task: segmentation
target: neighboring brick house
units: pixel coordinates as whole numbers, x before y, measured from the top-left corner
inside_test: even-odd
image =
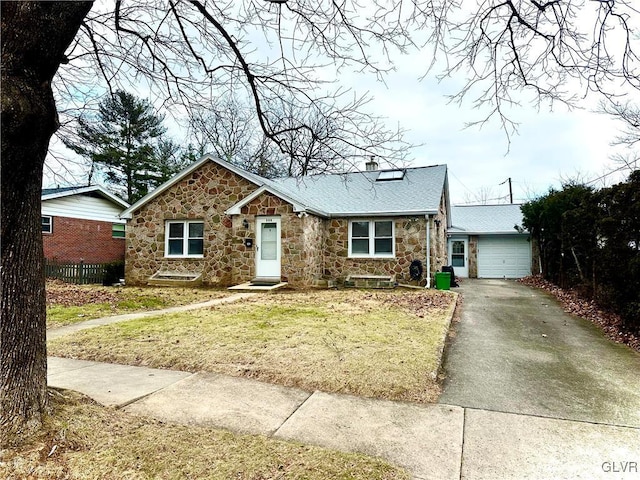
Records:
[[[434,274],[447,261],[446,230],[450,225],[447,172],[445,165],[380,171],[374,162],[367,163],[367,171],[338,175],[319,175],[300,179],[290,178],[269,180],[250,173],[219,159],[205,156],[133,205],[121,215],[127,219],[126,284],[146,284],[149,279],[184,275],[211,285],[228,286],[254,280],[287,281],[290,285],[304,287],[327,281],[344,282],[349,276],[387,276],[398,282],[410,282],[410,265],[417,260],[421,263],[421,282],[429,284]]]
[[[58,263],[78,263],[82,261],[87,264],[104,263],[124,259],[125,247],[125,221],[118,216],[130,205],[99,186],[90,186],[86,187],[71,187],[43,189],[41,207],[42,229],[45,259]]]

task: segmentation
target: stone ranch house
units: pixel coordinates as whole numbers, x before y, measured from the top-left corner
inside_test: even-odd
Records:
[[[410,282],[410,264],[418,259],[421,268],[411,270],[423,285],[432,283],[434,274],[447,262],[447,228],[451,226],[446,165],[379,171],[374,161],[367,164],[367,171],[337,175],[326,174],[303,178],[265,179],[212,156],[205,156],[127,209],[122,216],[127,219],[126,244],[126,282],[131,285],[147,283],[154,279],[185,278],[208,285],[229,286],[244,283],[255,279],[287,282],[296,288],[334,282],[341,283],[359,276],[382,276],[399,283]]]

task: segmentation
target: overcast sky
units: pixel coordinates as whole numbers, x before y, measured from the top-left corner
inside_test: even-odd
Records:
[[[551,111],[548,105],[538,107],[528,102],[512,109],[510,113],[511,118],[519,123],[518,132],[508,137],[497,121],[492,121],[480,128],[476,126],[465,128],[465,124],[486,118],[488,109],[473,109],[473,98],[469,98],[461,105],[450,103],[447,96],[457,93],[463,85],[464,78],[459,77],[437,82],[435,73],[420,81],[426,62],[418,54],[398,60],[398,70],[389,76],[386,86],[364,77],[351,79],[356,88],[369,89],[376,99],[371,105],[377,113],[387,117],[391,126],[398,124],[409,131],[406,137],[409,141],[420,146],[413,150],[414,166],[444,164],[448,165],[451,200],[455,204],[474,202],[478,195],[498,203],[507,201],[509,193],[507,178],[512,178],[514,202],[524,202],[547,192],[550,187],[560,188],[562,180],[579,178],[584,181],[595,179],[620,166],[609,158],[624,149],[610,145],[622,127],[621,123],[603,114],[594,113],[599,99],[595,96],[585,99],[581,104],[588,108],[569,111],[566,106],[556,103]],[[625,179],[624,171],[606,176],[608,185]],[[592,185],[602,186],[602,180]]]
[[[389,127],[407,129],[406,140],[418,146],[411,152],[412,166],[443,164],[448,166],[451,199],[454,204],[470,203],[485,199],[494,204],[507,201],[509,192],[507,177],[512,179],[514,202],[524,202],[547,192],[550,187],[560,187],[562,180],[579,178],[583,181],[596,179],[620,166],[609,159],[617,150],[609,145],[623,126],[605,115],[594,113],[598,100],[595,95],[580,102],[586,109],[569,111],[561,104],[554,105],[551,112],[549,105],[538,106],[526,101],[509,112],[510,118],[519,124],[518,131],[508,136],[497,121],[491,121],[482,127],[464,127],[467,123],[484,119],[489,108],[473,109],[473,96],[466,99],[461,105],[449,103],[447,95],[456,94],[465,84],[461,74],[440,83],[435,79],[440,70],[435,66],[433,73],[422,79],[431,60],[427,50],[409,55],[394,55],[396,71],[386,76],[386,84],[378,83],[374,76],[352,74],[346,68],[337,76],[341,86],[352,88],[357,95],[369,92],[375,99],[368,105],[374,114],[387,118]],[[168,115],[166,122],[175,141],[183,143],[186,133],[175,126]],[[603,178],[609,184],[624,180],[626,172],[619,172]],[[60,183],[60,178],[45,178],[45,187]],[[149,91],[141,87],[136,94],[146,97]],[[329,67],[329,77],[334,74]]]
[[[624,150],[610,145],[623,124],[604,115],[577,109],[569,112],[564,105],[556,105],[553,112],[546,106],[539,109],[532,105],[525,104],[512,110],[510,117],[519,122],[518,132],[508,137],[497,121],[492,121],[480,128],[476,126],[465,128],[466,123],[483,119],[488,112],[472,108],[471,98],[460,105],[449,102],[446,95],[455,93],[461,85],[454,81],[439,83],[433,78],[420,80],[417,72],[399,70],[388,77],[386,86],[369,77],[353,77],[353,86],[360,94],[370,90],[375,99],[368,106],[374,113],[387,118],[390,128],[401,127],[407,130],[405,139],[418,146],[411,151],[412,166],[447,164],[451,199],[454,204],[475,203],[479,198],[488,199],[490,204],[507,202],[509,190],[505,180],[510,177],[512,182],[514,202],[521,203],[547,192],[550,186],[559,188],[562,180],[577,178],[591,181],[620,166],[609,159],[614,152]],[[605,180],[609,185],[625,179],[625,171],[606,176]],[[174,126],[170,133],[178,140],[185,134]],[[594,110],[597,104],[594,98],[589,103]],[[59,183],[60,179],[52,179],[49,184]],[[593,186],[603,186],[601,180]],[[381,161],[381,168],[387,166]]]

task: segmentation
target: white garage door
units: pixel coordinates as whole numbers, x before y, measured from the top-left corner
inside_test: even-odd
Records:
[[[478,278],[520,278],[531,274],[531,250],[530,243],[527,236],[521,235],[483,236],[479,237],[478,246]]]

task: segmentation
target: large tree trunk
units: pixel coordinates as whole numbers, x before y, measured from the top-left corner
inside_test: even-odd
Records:
[[[1,66],[2,97],[1,105],[1,262],[0,373],[0,443],[7,446],[40,426],[47,406],[46,385],[46,314],[40,210],[43,164],[51,136],[57,128],[57,115],[51,86],[51,82],[69,46],[91,6],[91,2],[3,2],[1,6],[2,49]]]

